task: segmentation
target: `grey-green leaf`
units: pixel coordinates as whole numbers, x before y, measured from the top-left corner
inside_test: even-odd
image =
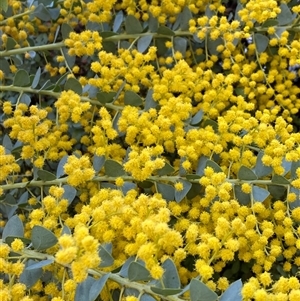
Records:
[[[23,103],[27,105],[28,106],[30,105],[31,101],[31,99],[29,95],[25,93],[23,93],[20,99],[20,103]]]
[[[207,46],[208,50],[211,55],[219,55],[219,51],[218,53],[217,48],[219,45],[223,45],[224,43],[223,39],[220,37],[215,40],[208,39],[207,42]]]
[[[142,37],[138,40],[137,45],[137,47],[138,51],[142,53],[147,50],[152,40],[153,36],[151,35],[147,35]]]
[[[232,283],[227,289],[221,296],[220,301],[242,301],[242,297],[241,293],[242,287],[242,283],[241,279],[239,279]]]
[[[142,32],[143,30],[143,29],[139,21],[136,17],[132,15],[128,15],[125,20],[125,29],[127,34],[138,34]]]
[[[216,172],[223,172],[223,171],[219,165],[215,162],[211,160],[207,160],[206,163],[206,167],[210,167]]]
[[[41,70],[40,66],[37,70],[37,71],[34,77],[33,81],[31,85],[31,86],[34,90],[37,86],[39,82],[41,74]]]
[[[89,276],[88,276],[85,281],[82,282],[77,285],[75,295],[75,300],[73,301],[79,301],[86,300],[87,296],[89,296],[89,295],[91,288],[96,281],[93,277]]]
[[[102,91],[97,93],[97,99],[100,103],[104,104],[113,102],[116,95],[116,92],[102,92]]]
[[[7,11],[8,7],[8,0],[0,0],[0,12],[2,9],[5,13]]]
[[[76,196],[77,192],[77,190],[73,187],[69,185],[68,186],[67,184],[62,186],[64,190],[64,192],[62,196],[63,199],[67,199],[69,204],[70,205]]]
[[[54,259],[46,259],[48,260],[43,260],[39,262],[38,262],[26,267],[27,272],[29,270],[33,270],[38,269],[51,264],[54,262]]]
[[[201,122],[204,115],[204,113],[202,109],[200,110],[193,116],[191,121],[190,124],[193,125],[197,125],[201,123],[199,122]]]
[[[272,172],[272,168],[268,166],[265,166],[262,161],[262,158],[264,154],[262,151],[260,151],[257,156],[256,165],[254,171],[258,178],[261,178],[268,175]]]
[[[166,161],[164,167],[160,168],[162,169],[157,170],[157,174],[160,176],[169,175],[173,173],[175,169],[174,169],[172,165],[171,165],[167,162]]]
[[[174,288],[179,289],[181,284],[180,285],[180,280],[177,269],[174,263],[171,259],[168,258],[168,259],[163,262],[162,267],[164,270],[163,279],[164,287],[167,288]]]
[[[265,28],[276,26],[278,25],[278,21],[274,19],[268,19],[268,20],[264,22],[261,26],[262,27],[267,27]]]
[[[19,69],[21,70],[18,70],[14,77],[13,85],[15,86],[24,87],[29,85],[30,83],[30,79],[29,75],[27,71],[23,69]]]
[[[175,188],[171,185],[163,183],[157,183],[156,188],[157,186],[157,191],[162,194],[162,197],[167,201],[173,201],[175,197]]]
[[[293,15],[290,9],[287,5],[288,4],[283,3],[280,5],[280,9],[281,11],[277,16],[278,25],[281,26],[286,25],[290,25],[294,19],[295,19],[297,15],[295,12]]]
[[[242,185],[234,185],[234,191],[235,197],[241,205],[247,205],[250,203],[251,197],[250,199],[250,194],[247,194],[242,191],[241,186]]]
[[[33,264],[36,264],[36,261],[34,261],[30,259],[31,260],[28,260],[26,267],[20,276],[19,281],[22,283],[26,285],[27,289],[30,289],[41,277],[43,273],[43,272],[42,268],[39,268],[31,270],[29,269],[28,271],[26,268]]]
[[[47,249],[55,245],[58,241],[55,235],[49,230],[41,226],[37,226],[37,225],[33,227],[31,235],[31,240],[34,248],[39,251]]]
[[[145,100],[145,104],[144,108],[146,112],[147,111],[152,108],[156,108],[158,104],[158,103],[154,101],[152,96],[153,94],[153,89],[149,89],[146,96]]]
[[[51,15],[47,9],[46,9],[44,5],[40,3],[35,9],[32,13],[32,15],[43,21],[47,21],[46,22],[51,20]]]
[[[187,7],[189,6],[185,6],[181,14],[181,19],[180,26],[181,30],[185,31],[189,30],[189,19],[190,21],[193,17],[191,12],[189,8]]]
[[[181,53],[184,58],[186,54],[187,44],[187,38],[180,37],[176,37],[175,36],[173,44],[174,42],[173,48],[174,46],[174,51],[177,51]]]
[[[190,181],[180,179],[177,181],[183,184],[183,190],[179,191],[175,190],[175,198],[176,202],[178,202],[179,203],[187,194],[191,188],[192,187],[192,183],[188,182]]]
[[[96,173],[98,173],[104,165],[105,161],[105,157],[103,154],[102,156],[94,155],[93,160],[93,167]]]
[[[106,175],[110,177],[120,177],[126,174],[121,164],[114,160],[109,159],[108,161],[107,159],[104,165]]]
[[[78,80],[74,78],[68,78],[64,86],[64,90],[69,91],[67,90],[71,90],[73,91],[79,95],[83,94],[82,93],[82,87]]]
[[[52,173],[48,171],[44,170],[38,170],[37,173],[38,177],[43,181],[47,182],[48,181],[52,181],[56,179],[56,176]]]
[[[272,178],[272,183],[276,184],[280,184],[289,185],[290,183],[291,182],[284,177],[279,175],[274,174]]]
[[[163,35],[166,36],[174,36],[175,34],[176,33],[169,28],[163,25],[161,26],[157,29],[157,34]]]
[[[123,21],[123,19],[124,15],[122,10],[120,10],[116,15],[114,21],[113,27],[113,31],[116,32],[118,31]]]
[[[109,251],[111,244],[104,244],[100,246],[99,249],[98,254],[99,252],[99,256],[101,259],[101,261],[99,267],[107,267],[111,266],[114,262],[114,259]]]
[[[254,36],[254,40],[256,47],[257,52],[260,53],[265,51],[269,43],[269,38],[267,36],[260,33],[255,33]]]
[[[99,295],[103,289],[105,284],[106,284],[107,280],[109,279],[110,273],[106,273],[108,274],[103,275],[100,279],[96,280],[92,285],[89,291],[89,296],[88,301],[92,301],[96,300],[96,299]]]
[[[19,237],[23,237],[24,235],[24,227],[22,222],[18,215],[14,215],[9,219],[4,228],[2,234],[2,238],[5,242],[6,237],[11,236]]]
[[[152,278],[149,271],[141,264],[137,262],[133,261],[134,262],[131,262],[128,268],[128,279],[131,281],[148,281],[152,279]]]
[[[300,166],[300,160],[298,161],[292,162],[291,169],[291,177],[292,179],[296,179],[298,177],[297,174],[297,170]]]
[[[238,179],[248,181],[256,180],[257,178],[256,174],[249,168],[247,167],[242,165],[239,170],[238,173]]]
[[[270,192],[269,191],[265,189],[254,185],[252,191],[254,200],[257,202],[262,202],[266,200],[266,199],[270,194]]]
[[[56,177],[59,178],[65,174],[64,167],[64,166],[66,163],[68,159],[68,155],[65,155],[60,161],[57,167],[56,173]]]
[[[125,105],[128,105],[137,107],[142,105],[143,101],[141,97],[139,95],[132,91],[129,90],[125,92],[124,97],[124,101]]]
[[[218,299],[218,295],[202,282],[196,279],[192,279],[190,283],[190,301],[215,301]]]
[[[160,295],[165,296],[169,296],[178,294],[183,290],[181,289],[176,289],[162,288],[154,287],[150,287],[153,292]]]
[[[68,23],[63,23],[61,27],[61,30],[62,36],[64,40],[70,37],[69,36],[69,35],[71,31],[72,33],[73,29]]]

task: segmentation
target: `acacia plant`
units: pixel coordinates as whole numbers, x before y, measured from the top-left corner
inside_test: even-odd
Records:
[[[0,0],[0,97],[1,101],[0,192],[0,301],[64,300],[139,301],[171,300],[210,301],[246,300],[299,301],[300,297],[299,269],[300,265],[300,142],[299,125],[300,3],[296,0],[201,0],[104,0],[37,0],[29,1]]]

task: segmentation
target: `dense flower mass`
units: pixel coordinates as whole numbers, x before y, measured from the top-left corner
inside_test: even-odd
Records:
[[[197,1],[114,0],[29,2],[0,0],[0,142],[0,275],[0,300],[43,301],[80,300],[82,292],[89,292],[89,299],[137,301],[146,298],[158,300],[194,300],[196,293],[205,285],[210,294],[220,296],[226,291],[231,296],[234,286],[244,301],[298,301],[300,297],[299,269],[300,265],[300,155],[299,112],[300,44],[299,40],[300,6],[299,1],[252,0],[226,1],[209,0]]]

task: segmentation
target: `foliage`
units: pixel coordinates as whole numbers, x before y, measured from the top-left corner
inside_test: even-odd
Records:
[[[298,1],[253,0],[227,1],[144,1],[86,1],[82,0],[28,1],[0,0],[0,85],[1,108],[0,185],[1,241],[0,248],[0,300],[124,300],[128,301],[181,300],[201,301],[254,300],[300,300],[299,270],[300,262],[300,188],[299,79],[300,49],[299,34],[300,6]]]

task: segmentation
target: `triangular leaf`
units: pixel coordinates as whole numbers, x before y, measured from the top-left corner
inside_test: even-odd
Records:
[[[206,167],[210,167],[216,172],[223,172],[223,171],[219,165],[215,162],[211,160],[207,160],[206,163]]]
[[[259,33],[255,33],[254,36],[254,40],[257,52],[260,53],[265,51],[269,43],[269,38],[265,35]]]
[[[202,109],[198,111],[192,118],[190,124],[193,125],[197,125],[201,123],[199,122],[201,122],[204,115],[204,113]]]
[[[169,175],[173,173],[175,169],[174,169],[172,165],[171,165],[167,162],[166,161],[164,167],[160,168],[162,169],[157,170],[157,174],[160,176]]]
[[[82,87],[80,83],[77,79],[73,78],[68,78],[64,86],[64,90],[69,91],[67,90],[71,90],[75,92],[76,94],[81,95],[82,93]]]
[[[281,26],[286,25],[290,25],[294,19],[295,19],[297,15],[295,12],[293,15],[289,7],[285,3],[281,3],[280,8],[281,11],[277,16],[278,25]]]
[[[31,270],[27,270],[26,268],[33,264],[36,264],[36,261],[29,259],[26,265],[26,267],[23,271],[21,275],[20,274],[19,282],[25,284],[28,290],[29,289],[42,277],[43,272],[42,268],[39,268]]]
[[[180,27],[182,31],[186,31],[189,30],[189,21],[193,18],[192,13],[188,7],[189,6],[185,6],[181,14]]]
[[[265,199],[270,195],[270,192],[267,190],[260,187],[254,185],[252,191],[254,200],[258,202],[262,202],[266,200]]]
[[[161,192],[162,197],[167,201],[173,201],[175,197],[175,188],[171,185],[163,183],[158,183],[156,184],[157,190],[160,194]]]
[[[162,25],[163,26],[160,26],[157,30],[157,34],[168,36],[174,36],[175,34],[175,32],[171,30],[171,29],[167,27]]]
[[[220,299],[220,301],[242,301],[242,297],[241,293],[242,287],[242,283],[241,279],[239,279],[232,283],[222,295]]]
[[[182,183],[183,185],[183,190],[179,191],[175,190],[175,198],[176,202],[178,202],[179,203],[187,194],[192,186],[192,185],[193,184],[188,181],[179,179],[178,182]]]
[[[105,245],[101,245],[98,252],[101,259],[101,261],[99,267],[107,267],[111,266],[114,262],[114,258],[112,257],[111,252],[108,252],[107,247],[106,249]]]
[[[105,170],[105,174],[110,177],[120,177],[126,174],[121,164],[114,160],[109,160],[111,159],[107,160],[106,159],[104,166]]]
[[[272,183],[279,184],[289,185],[290,183],[291,182],[284,177],[279,175],[274,174],[272,178]]]
[[[54,259],[46,259],[48,260],[43,260],[34,264],[30,265],[31,266],[26,267],[26,270],[31,270],[38,269],[51,264],[54,262]]]
[[[245,166],[242,165],[239,170],[238,173],[238,179],[247,181],[256,180],[257,178],[256,174],[249,168]]]
[[[27,71],[23,69],[19,69],[15,75],[14,78],[13,85],[15,86],[24,87],[30,85],[30,80],[29,75]]]
[[[119,275],[125,278],[128,278],[128,269],[130,264],[135,261],[135,256],[132,256],[128,258],[123,265],[120,271],[119,270]]]
[[[265,166],[262,161],[262,157],[264,156],[264,152],[260,151],[257,156],[256,164],[254,170],[254,171],[258,178],[260,178],[264,177],[268,175],[272,172],[272,168],[268,166]]]
[[[132,15],[128,15],[125,20],[125,29],[127,34],[138,34],[142,32],[143,30],[143,29],[139,21],[136,17]]]
[[[143,101],[141,97],[139,95],[132,91],[129,90],[125,92],[124,97],[124,101],[125,105],[135,106],[137,107],[141,105],[142,105]]]
[[[105,157],[103,154],[102,156],[94,155],[93,160],[93,167],[96,173],[98,173],[104,165],[105,161]]]
[[[34,248],[39,251],[40,250],[44,250],[49,248],[55,245],[58,241],[55,235],[49,230],[41,226],[36,226],[38,225],[34,226],[32,230],[31,237],[32,243]]]
[[[5,12],[7,11],[8,7],[8,0],[0,0],[0,13],[1,11],[1,10]]]
[[[153,36],[151,35],[147,35],[142,37],[138,40],[137,45],[137,47],[138,51],[142,53],[147,50],[152,40]]]
[[[99,295],[103,289],[105,284],[106,284],[107,280],[109,279],[110,273],[103,275],[100,279],[96,280],[92,285],[89,291],[89,296],[88,301],[92,301],[96,300],[96,299]]]
[[[69,204],[70,205],[76,196],[77,192],[77,190],[73,187],[69,185],[63,185],[64,192],[62,196],[63,199],[67,199]]]
[[[81,301],[86,300],[87,296],[89,296],[89,295],[91,288],[96,281],[95,279],[89,276],[88,276],[85,281],[82,282],[77,285],[75,295],[75,300],[73,301]]]
[[[146,112],[147,111],[152,108],[156,108],[158,104],[158,103],[154,101],[152,96],[153,94],[153,89],[149,89],[146,96],[145,100],[145,104],[144,108]]]
[[[57,167],[56,173],[56,177],[59,178],[64,175],[65,175],[64,166],[68,159],[68,155],[65,155],[60,161]]]
[[[31,14],[39,19],[43,21],[47,21],[46,22],[51,20],[51,16],[49,12],[45,7],[44,5],[40,3]]]
[[[100,103],[104,104],[113,102],[115,98],[116,94],[116,92],[98,92],[97,95],[97,99]]]
[[[177,269],[174,263],[171,259],[168,259],[163,262],[162,267],[164,270],[163,279],[164,287],[167,288],[180,288],[180,280]]]
[[[114,21],[113,27],[113,31],[116,32],[118,31],[123,21],[123,19],[124,15],[122,10],[120,10],[116,15]]]
[[[152,279],[152,278],[149,271],[141,264],[137,262],[133,261],[134,262],[131,262],[128,268],[128,279],[131,281],[147,281]]]
[[[31,85],[31,86],[34,90],[37,86],[39,82],[41,74],[41,68],[39,67],[34,77],[33,81]]]
[[[186,54],[187,44],[187,39],[182,37],[175,37],[173,43],[175,44],[173,45],[174,51],[177,51],[181,53],[184,58]]]
[[[153,292],[160,295],[165,296],[169,296],[178,294],[183,290],[181,289],[174,289],[162,288],[154,287],[150,287]]]
[[[48,181],[52,181],[56,179],[56,176],[52,173],[48,171],[44,170],[38,170],[37,173],[38,177],[43,181],[47,182]]]
[[[242,185],[234,185],[234,193],[235,197],[240,204],[243,205],[248,205],[250,202],[251,201],[250,194],[247,194],[242,191],[241,186]]]
[[[207,286],[205,284],[198,280],[194,279],[192,279],[190,283],[190,301],[215,301],[218,299],[218,295]]]
[[[8,220],[3,230],[2,234],[2,238],[5,242],[6,237],[11,236],[19,237],[23,237],[24,235],[24,227],[22,222],[18,215],[14,215]]]
[[[291,169],[291,177],[293,180],[297,178],[298,177],[296,171],[297,173],[297,170],[300,166],[300,160],[298,161],[292,162]]]

